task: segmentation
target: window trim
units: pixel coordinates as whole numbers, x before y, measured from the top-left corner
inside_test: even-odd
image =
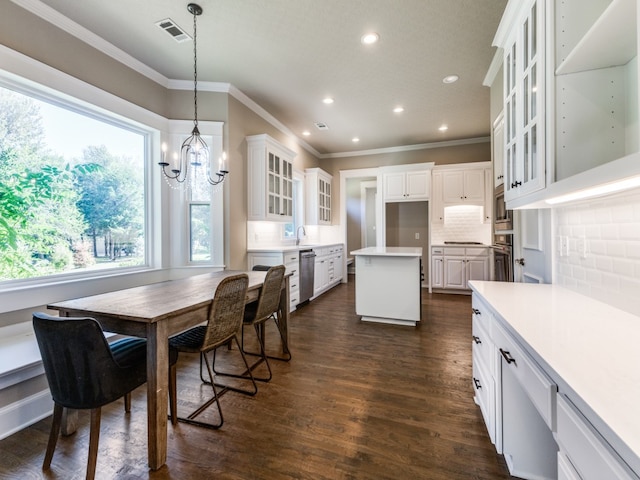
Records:
[[[159,270],[163,263],[161,250],[163,205],[159,186],[159,170],[151,167],[160,156],[160,131],[167,131],[168,120],[154,113],[4,46],[0,44],[0,84],[15,91],[74,110],[101,120],[108,118],[113,122],[126,125],[133,130],[145,133],[145,222],[146,264],[141,266],[83,272],[68,272],[42,277],[3,282],[0,286],[0,314],[40,305],[69,297],[69,290],[73,284],[82,285],[82,295],[88,295],[166,279],[167,274]],[[77,288],[73,292],[78,295]]]

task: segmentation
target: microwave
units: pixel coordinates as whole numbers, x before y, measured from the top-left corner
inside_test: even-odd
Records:
[[[494,222],[494,231],[512,230],[513,226],[512,219],[512,210],[507,210],[504,198],[504,183],[495,188],[494,197],[494,213],[495,217]]]

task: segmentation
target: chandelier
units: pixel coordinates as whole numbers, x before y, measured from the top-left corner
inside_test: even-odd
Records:
[[[194,169],[192,175],[196,176],[201,166],[206,165],[206,179],[209,184],[213,185],[217,185],[223,182],[228,173],[226,162],[226,156],[224,153],[218,162],[218,170],[212,178],[211,171],[211,165],[209,149],[207,144],[201,136],[198,128],[197,103],[197,16],[201,15],[203,11],[201,7],[194,3],[190,3],[187,7],[188,11],[193,15],[193,43],[194,65],[194,126],[191,134],[182,144],[177,168],[172,168],[169,173],[166,167],[170,167],[170,163],[166,161],[166,153],[164,147],[162,153],[162,161],[158,163],[162,168],[162,172],[168,180],[173,180],[181,184],[186,183],[190,178],[190,169]]]

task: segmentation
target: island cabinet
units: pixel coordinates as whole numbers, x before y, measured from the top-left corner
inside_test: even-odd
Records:
[[[404,247],[369,247],[349,252],[355,257],[356,269],[356,314],[361,316],[362,321],[414,326],[421,320],[421,266],[422,248]]]
[[[640,318],[555,285],[472,281],[472,372],[471,387],[487,428],[488,434],[498,453],[503,454],[511,474],[522,479],[638,480],[640,469],[640,416],[637,411],[640,400],[640,354],[634,346],[640,331]]]
[[[331,207],[332,209],[332,176],[320,168],[310,168],[305,170],[306,200],[306,211],[305,224],[312,225],[330,225],[332,222]]]
[[[293,214],[293,160],[296,154],[266,134],[247,137],[248,153],[247,161],[248,177],[248,220],[266,220],[282,222],[291,222]]]

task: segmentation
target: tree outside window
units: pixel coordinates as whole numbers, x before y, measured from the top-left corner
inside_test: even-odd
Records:
[[[0,281],[39,277],[67,272],[142,265],[146,263],[145,250],[145,184],[144,179],[145,135],[112,120],[105,121],[76,113],[71,110],[45,103],[22,94],[0,87]]]

